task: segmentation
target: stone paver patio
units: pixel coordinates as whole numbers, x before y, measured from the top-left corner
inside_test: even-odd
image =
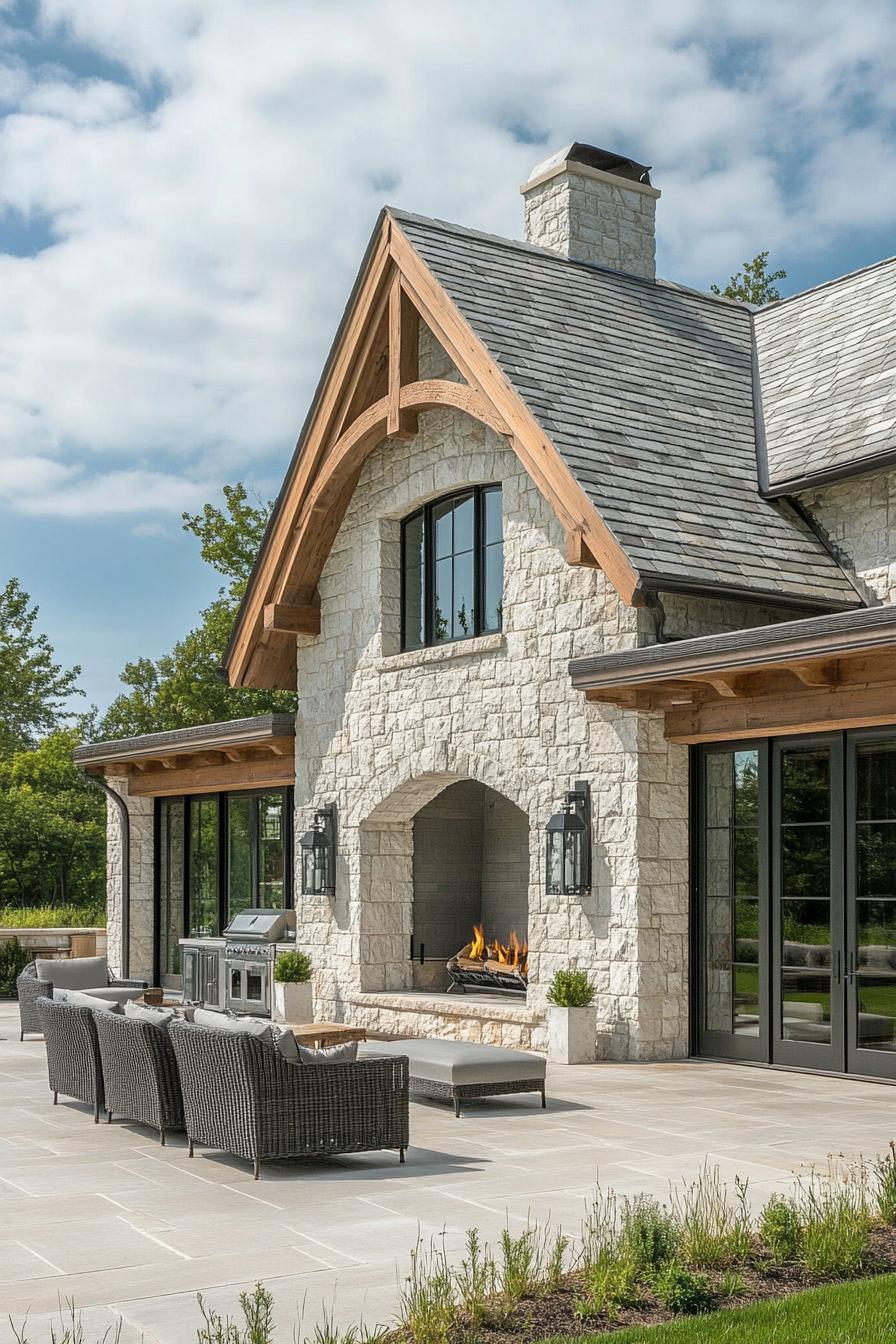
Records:
[[[304,1330],[309,1333],[326,1305],[340,1321],[388,1322],[395,1308],[398,1279],[417,1240],[444,1236],[448,1251],[458,1250],[472,1224],[493,1239],[507,1222],[521,1230],[529,1216],[577,1232],[595,1179],[625,1194],[645,1191],[665,1197],[670,1179],[694,1175],[707,1157],[728,1177],[747,1176],[757,1203],[792,1179],[794,1171],[833,1152],[871,1156],[883,1151],[894,1132],[895,1093],[887,1086],[707,1063],[550,1068],[547,1113],[529,1096],[486,1101],[455,1121],[450,1107],[412,1103],[409,1162],[402,1168],[393,1154],[366,1154],[303,1166],[268,1167],[256,1184],[248,1164],[205,1152],[191,1162],[179,1137],[163,1150],[149,1131],[125,1122],[94,1126],[88,1108],[71,1103],[51,1106],[41,1040],[19,1043],[17,1005],[0,1006],[0,1342],[15,1338],[6,1318],[29,1315],[28,1340],[44,1344],[60,1303],[72,1298],[81,1309],[88,1344],[121,1321],[121,1344],[196,1344],[196,1291],[220,1311],[236,1311],[239,1290],[262,1278],[275,1293],[279,1338],[292,1339],[292,1324],[304,1302]]]

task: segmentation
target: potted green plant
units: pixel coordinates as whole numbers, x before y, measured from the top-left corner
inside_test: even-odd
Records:
[[[548,1056],[551,1061],[564,1064],[594,1063],[596,1046],[596,1009],[594,1005],[594,987],[584,970],[567,969],[556,972],[548,990]]]
[[[274,966],[273,1001],[273,1020],[299,1025],[313,1023],[312,963],[308,955],[299,949],[279,953]]]

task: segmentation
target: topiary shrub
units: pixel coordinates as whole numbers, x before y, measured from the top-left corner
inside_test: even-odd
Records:
[[[584,971],[568,969],[555,972],[547,994],[548,1002],[555,1006],[567,1008],[586,1007],[593,1003],[595,992],[594,987]]]
[[[281,983],[306,983],[311,979],[313,967],[310,957],[304,952],[296,950],[281,953],[277,958],[274,968],[274,980]]]

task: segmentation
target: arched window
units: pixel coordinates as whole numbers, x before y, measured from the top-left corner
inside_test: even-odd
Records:
[[[502,629],[503,546],[501,486],[482,486],[449,495],[427,504],[402,522],[402,648],[408,650],[455,641]]]

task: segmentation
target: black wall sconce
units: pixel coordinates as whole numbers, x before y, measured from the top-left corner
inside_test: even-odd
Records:
[[[335,890],[336,824],[336,804],[326,804],[316,810],[311,828],[302,834],[300,842],[301,858],[302,893],[306,895],[332,894]]]
[[[546,826],[546,893],[551,894],[576,895],[587,893],[591,886],[591,799],[589,782],[578,780],[566,795],[563,811],[552,816]]]

